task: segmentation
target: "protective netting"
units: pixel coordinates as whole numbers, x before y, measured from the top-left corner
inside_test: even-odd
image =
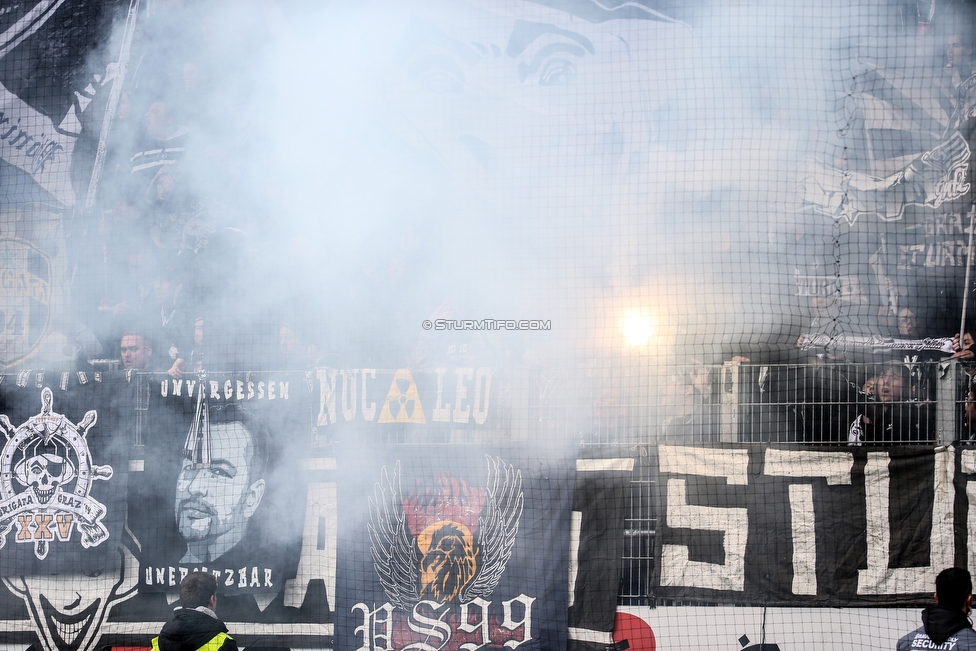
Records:
[[[0,650],[89,651],[106,647],[148,647],[181,602],[180,582],[197,573],[216,577],[217,613],[242,648],[430,650],[664,648],[888,648],[915,625],[943,567],[976,568],[973,359],[973,136],[976,129],[975,5],[961,0],[800,3],[621,0],[376,0],[335,3],[270,0],[38,0],[0,3],[0,613]]]

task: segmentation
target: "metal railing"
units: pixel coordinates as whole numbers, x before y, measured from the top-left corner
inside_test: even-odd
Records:
[[[591,421],[578,424],[585,443],[600,444],[697,443],[708,442],[762,442],[812,444],[946,444],[971,438],[964,407],[973,365],[952,360],[919,362],[786,364],[770,365],[729,362],[719,366],[670,367],[651,372],[630,387],[605,384],[602,389],[590,390],[596,396],[590,411]]]
[[[834,363],[764,365],[733,362],[713,366],[699,365],[612,369],[605,368],[545,371],[517,369],[496,372],[491,399],[492,419],[483,427],[431,426],[430,437],[414,432],[408,437],[390,427],[391,442],[412,444],[489,442],[571,438],[589,445],[632,445],[660,443],[757,442],[812,444],[848,444],[853,428],[862,443],[946,444],[971,437],[964,409],[970,376],[976,365],[949,360],[866,364]],[[314,395],[309,401],[309,439],[316,448],[330,443],[334,434],[314,426],[316,405]],[[160,379],[158,374],[139,374],[136,410],[143,413],[148,407],[149,384]],[[141,428],[137,426],[137,441],[141,442]]]
[[[861,444],[974,444],[976,401],[970,398],[971,379],[976,367],[971,363],[946,360],[922,362],[893,362],[873,364],[755,365],[730,362],[718,367],[691,366],[665,371],[646,395],[657,397],[630,404],[619,404],[606,408],[606,413],[617,413],[617,431],[606,421],[592,430],[603,440],[631,441],[634,433],[646,438],[632,448],[638,458],[631,485],[629,510],[624,533],[623,576],[617,601],[622,605],[683,605],[656,597],[653,588],[655,539],[661,506],[656,466],[651,451],[654,443],[735,442],[769,442],[791,444],[849,445],[852,425],[861,422]],[[634,418],[647,421],[635,432],[625,432]],[[865,433],[864,417],[871,421]]]
[[[623,572],[619,595],[621,605],[654,605],[653,581],[660,500],[654,443],[765,442],[788,444],[848,445],[854,423],[860,423],[861,443],[944,445],[973,438],[965,411],[974,364],[949,361],[869,364],[825,363],[798,365],[770,365],[729,362],[719,366],[695,365],[644,369],[640,372],[598,369],[586,371],[502,372],[495,404],[499,410],[495,428],[446,431],[437,443],[463,443],[475,440],[536,440],[540,437],[573,435],[586,445],[621,447],[637,457],[624,530]],[[149,384],[136,388],[136,425],[138,442],[149,423]],[[422,445],[433,442],[394,433],[392,441]],[[309,414],[311,446],[322,433],[316,431],[314,413]],[[318,409],[313,398],[308,408]]]

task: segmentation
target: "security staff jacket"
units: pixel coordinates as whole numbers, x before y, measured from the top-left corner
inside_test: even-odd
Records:
[[[923,626],[902,637],[897,644],[896,651],[930,650],[949,651],[976,651],[976,633],[967,615],[960,610],[951,610],[935,605],[924,609],[922,615]]]
[[[158,636],[152,640],[153,651],[239,651],[236,643],[228,633],[226,625],[214,615],[212,610],[202,607],[198,609],[182,608],[176,611],[172,620],[166,623]]]

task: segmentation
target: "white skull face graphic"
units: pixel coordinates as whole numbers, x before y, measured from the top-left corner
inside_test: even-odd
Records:
[[[15,474],[19,483],[30,489],[40,503],[47,504],[52,498],[58,487],[72,480],[75,476],[75,469],[69,460],[57,454],[49,453],[41,453],[25,459],[18,464],[15,470]]]

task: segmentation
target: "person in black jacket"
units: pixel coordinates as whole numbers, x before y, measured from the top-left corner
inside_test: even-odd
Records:
[[[972,607],[972,580],[968,570],[957,568],[950,568],[941,571],[936,580],[935,605],[926,607],[922,612],[923,626],[903,636],[897,643],[896,651],[908,651],[912,649],[950,649],[954,651],[976,651],[976,635],[969,617]]]
[[[858,393],[856,400],[859,413],[849,426],[848,435],[848,444],[854,446],[869,444],[912,443],[923,443],[931,441],[932,434],[927,427],[931,419],[925,418],[919,411],[918,405],[907,399],[911,380],[909,368],[903,364],[897,364],[886,369],[883,373],[868,379]]]
[[[152,640],[153,651],[237,651],[237,644],[229,634],[226,625],[216,616],[216,579],[211,573],[191,572],[180,582],[180,597],[182,608],[176,610],[172,619],[163,626],[159,636]]]

